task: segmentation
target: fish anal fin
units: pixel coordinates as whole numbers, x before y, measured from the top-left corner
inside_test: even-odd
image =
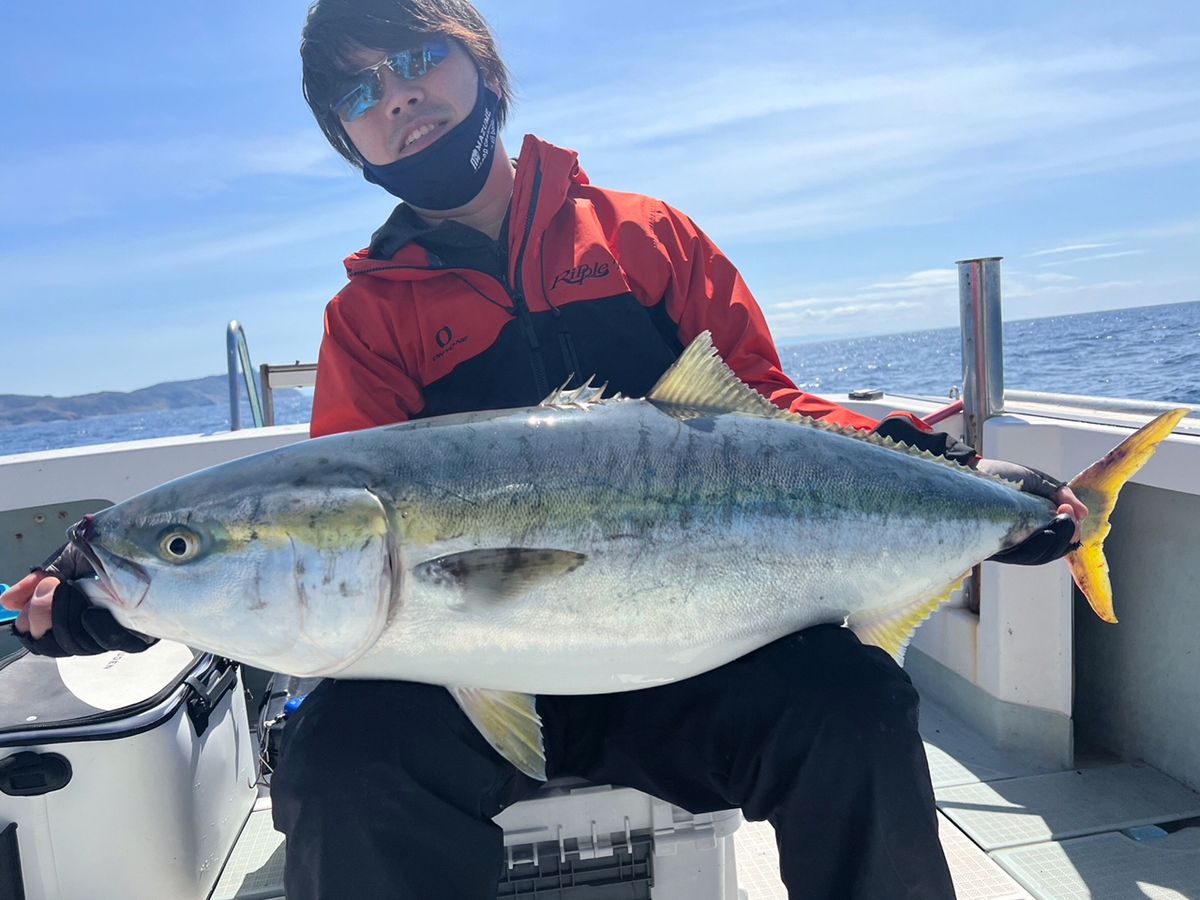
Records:
[[[847,621],[847,626],[865,643],[880,646],[902,666],[907,648],[917,628],[950,598],[951,594],[961,586],[968,573],[960,577],[943,592],[931,599],[922,599],[905,604],[873,609],[851,615]]]
[[[541,720],[536,709],[536,697],[530,694],[457,686],[448,686],[449,691],[472,723],[499,754],[526,775],[543,781],[547,780],[545,753]]]
[[[586,561],[586,555],[578,552],[548,548],[501,547],[477,549],[446,555],[420,563],[413,570],[417,578],[432,586],[444,588],[454,597],[447,604],[458,607],[469,607],[473,604],[489,605],[524,595],[534,588],[568,574]]]

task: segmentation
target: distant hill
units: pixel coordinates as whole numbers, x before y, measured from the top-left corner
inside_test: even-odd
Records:
[[[50,396],[0,395],[0,427],[36,422],[83,419],[89,417],[214,405],[229,406],[228,379],[226,375],[216,375],[193,380],[164,383],[130,392],[103,392],[62,398]],[[275,391],[276,397],[293,390],[286,389]],[[244,400],[244,386],[241,392]]]

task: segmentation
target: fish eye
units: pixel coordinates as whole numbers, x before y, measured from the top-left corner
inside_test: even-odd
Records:
[[[198,535],[190,529],[182,526],[172,526],[162,532],[159,538],[159,549],[161,557],[171,563],[184,563],[192,560],[198,555],[201,549],[201,541]]]

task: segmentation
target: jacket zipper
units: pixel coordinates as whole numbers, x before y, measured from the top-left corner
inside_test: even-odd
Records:
[[[524,333],[530,350],[530,362],[535,385],[538,395],[544,398],[549,396],[550,390],[542,349],[523,290],[522,273],[525,255],[530,238],[542,181],[540,165],[535,171],[531,200],[515,268],[516,285],[509,279],[507,262],[505,266],[502,285],[513,302],[513,309],[510,314],[517,318]],[[371,273],[388,270],[407,269],[430,271],[431,267],[386,264],[355,272],[354,275]]]
[[[523,290],[522,275],[525,255],[530,237],[542,180],[540,165],[535,171],[532,195],[521,244],[518,254],[515,269],[515,284],[510,283],[507,264],[505,268],[505,287],[514,302],[514,314],[518,319],[525,334],[530,350],[530,361],[536,389],[542,398],[549,396],[550,388],[541,348]]]
[[[577,378],[581,380],[585,377],[574,347],[574,342],[570,331],[563,319],[560,311],[547,294],[546,300],[554,316],[558,331],[560,349],[565,366],[565,370],[569,373],[568,382]],[[546,282],[544,270],[545,256],[545,232],[542,236],[542,252],[540,258],[543,269],[539,272],[543,286]]]

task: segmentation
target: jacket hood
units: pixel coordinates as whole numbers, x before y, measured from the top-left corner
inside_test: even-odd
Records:
[[[527,236],[535,236],[544,231],[555,214],[561,207],[573,187],[591,183],[579,164],[577,151],[555,146],[532,135],[525,135],[518,160],[509,215],[509,248],[510,266],[517,255],[517,249]],[[408,240],[388,259],[372,258],[370,245],[345,258],[347,277],[351,279],[366,275],[404,281],[421,280],[439,275],[443,272],[431,261],[429,253],[415,241]]]

